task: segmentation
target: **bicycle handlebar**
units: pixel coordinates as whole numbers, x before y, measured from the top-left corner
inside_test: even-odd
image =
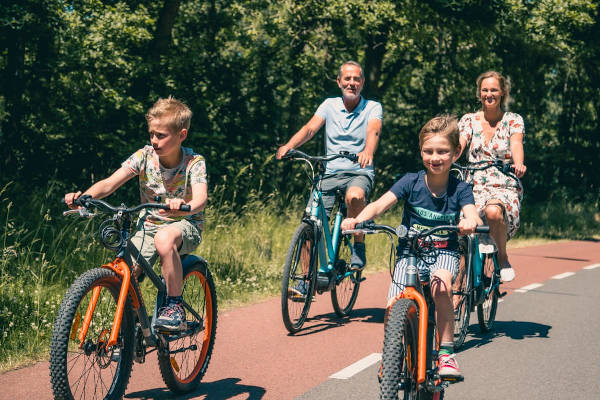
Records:
[[[299,158],[306,159],[310,161],[323,162],[331,161],[338,158],[345,158],[351,161],[356,162],[358,161],[358,155],[347,152],[341,152],[338,154],[323,156],[311,156],[301,151],[294,149],[290,149],[281,159],[288,159],[292,160],[295,158]]]
[[[459,232],[459,227],[456,225],[442,225],[418,232],[418,231],[407,229],[403,224],[395,228],[388,225],[375,224],[374,221],[369,220],[356,224],[355,229],[343,231],[342,234],[357,233],[363,233],[367,234],[374,233],[381,231],[387,232],[395,235],[402,239],[408,237],[410,232],[412,237],[421,238],[429,236],[436,232],[443,230]],[[482,225],[475,228],[475,233],[489,233],[489,226]]]
[[[144,203],[128,209],[126,206],[122,205],[118,207],[113,206],[102,200],[98,199],[94,199],[88,195],[83,195],[74,201],[74,204],[81,206],[87,209],[92,206],[112,212],[130,213],[134,213],[142,209],[147,208],[169,210],[171,209],[168,205],[159,203]],[[182,211],[190,211],[191,209],[190,205],[186,204],[181,204],[179,210]],[[74,212],[79,212],[76,210],[71,210]],[[89,213],[86,215],[94,215]],[[64,199],[61,200],[64,204]],[[66,213],[70,213],[68,210]]]
[[[504,163],[499,160],[495,160],[491,161],[481,161],[472,163],[469,165],[465,166],[454,163],[453,162],[452,167],[457,168],[461,170],[473,171],[479,171],[487,169],[492,167],[496,167],[501,172],[506,175],[514,174],[515,170],[513,164]]]

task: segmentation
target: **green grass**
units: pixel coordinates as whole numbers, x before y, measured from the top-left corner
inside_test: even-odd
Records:
[[[98,242],[96,232],[101,221],[62,217],[58,211],[52,213],[45,205],[52,203],[49,194],[32,198],[27,212],[16,207],[0,190],[0,243],[2,254],[0,262],[0,372],[35,361],[48,358],[48,348],[54,320],[63,295],[77,276],[86,270],[110,260],[111,254]],[[277,196],[255,196],[238,212],[234,212],[228,204],[212,204],[208,209],[203,241],[196,253],[208,260],[216,284],[220,310],[265,299],[279,294],[283,264],[289,241],[299,222],[304,200],[299,198],[282,206]],[[548,204],[524,207],[522,227],[518,236],[509,243],[509,247],[537,244],[560,239],[598,239],[600,217],[595,204],[570,204],[565,201],[556,201]],[[389,266],[390,245],[385,235],[374,235],[367,239],[369,264],[366,274],[386,270]],[[397,226],[401,219],[401,209],[397,208],[380,218],[378,222]],[[145,293],[150,295],[153,289],[147,279],[143,287]],[[147,302],[151,302],[153,297],[146,297]]]

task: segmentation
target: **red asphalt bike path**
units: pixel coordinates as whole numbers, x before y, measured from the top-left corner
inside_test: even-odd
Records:
[[[330,375],[373,353],[380,353],[383,339],[382,322],[390,278],[388,271],[369,275],[362,284],[356,305],[350,318],[338,320],[333,311],[329,294],[318,295],[311,308],[304,330],[293,336],[288,335],[282,323],[279,297],[255,304],[219,313],[215,347],[207,373],[197,391],[179,398],[187,399],[291,399],[326,381]],[[517,273],[515,280],[501,287],[510,294],[515,290],[534,283],[541,283],[560,273],[577,271],[586,266],[600,262],[600,242],[588,241],[569,241],[509,250],[510,260]],[[30,367],[12,371],[0,375],[0,399],[50,399],[52,395],[49,380],[48,362],[42,362]],[[162,382],[155,355],[151,353],[144,364],[135,364],[125,398],[142,399],[175,399]]]

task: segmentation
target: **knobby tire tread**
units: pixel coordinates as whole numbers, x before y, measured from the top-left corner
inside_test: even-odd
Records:
[[[195,375],[190,377],[184,382],[180,381],[176,376],[170,359],[170,355],[158,353],[158,359],[159,367],[163,381],[172,392],[179,394],[188,393],[196,389],[205,374],[211,359],[216,334],[218,313],[216,289],[212,275],[207,265],[203,263],[197,263],[187,271],[187,275],[183,277],[184,284],[187,277],[193,272],[199,272],[205,278],[209,293],[204,294],[211,297],[212,312],[211,331],[209,335],[206,354],[203,359],[199,359],[196,365],[201,364]],[[191,307],[195,308],[196,304],[190,304]],[[197,334],[204,334],[203,330]],[[185,297],[184,292],[184,300],[187,301]]]
[[[116,290],[117,296],[121,281],[113,271],[105,268],[96,268],[87,271],[77,278],[71,286],[62,301],[54,327],[50,347],[50,368],[51,384],[55,399],[73,399],[69,382],[67,365],[68,343],[74,317],[80,302],[89,291],[100,283],[104,283],[108,286],[112,286]],[[134,327],[132,306],[129,297],[125,305],[121,329],[124,345],[121,351],[121,361],[114,379],[105,399],[122,399],[128,384],[132,369],[133,361]]]

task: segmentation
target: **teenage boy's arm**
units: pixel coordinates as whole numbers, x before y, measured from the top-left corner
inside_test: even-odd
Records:
[[[464,235],[474,233],[475,228],[479,225],[483,225],[483,222],[479,216],[476,208],[474,204],[466,204],[462,209],[463,214],[464,218],[460,220],[458,225],[460,233]]]
[[[187,203],[181,198],[166,199],[166,204],[170,206],[171,210],[159,210],[159,214],[174,216],[191,215],[201,211],[206,207],[207,201],[207,183],[198,183],[191,185],[192,191],[192,199]],[[179,211],[180,204],[188,204],[192,210],[189,211]]]
[[[343,220],[341,226],[342,230],[354,229],[357,223],[373,219],[381,215],[398,201],[396,195],[390,191],[388,191],[374,202],[369,204],[361,211],[357,217],[353,218],[347,218]]]
[[[372,165],[375,151],[376,151],[378,144],[382,127],[382,122],[379,118],[375,118],[368,121],[367,127],[367,131],[366,144],[364,150],[358,153],[358,162],[360,163],[361,169],[368,165]]]
[[[101,199],[108,196],[130,179],[135,176],[128,168],[121,167],[110,176],[109,177],[97,182],[84,192],[80,191],[72,193],[67,193],[65,196],[65,203],[71,208],[77,208],[72,203],[83,194],[89,195],[95,199]]]
[[[305,125],[295,134],[292,137],[286,144],[278,148],[276,155],[276,159],[280,159],[291,149],[295,149],[299,147],[303,144],[310,140],[323,125],[325,121],[324,119],[317,115],[313,115],[313,116],[306,125]]]

